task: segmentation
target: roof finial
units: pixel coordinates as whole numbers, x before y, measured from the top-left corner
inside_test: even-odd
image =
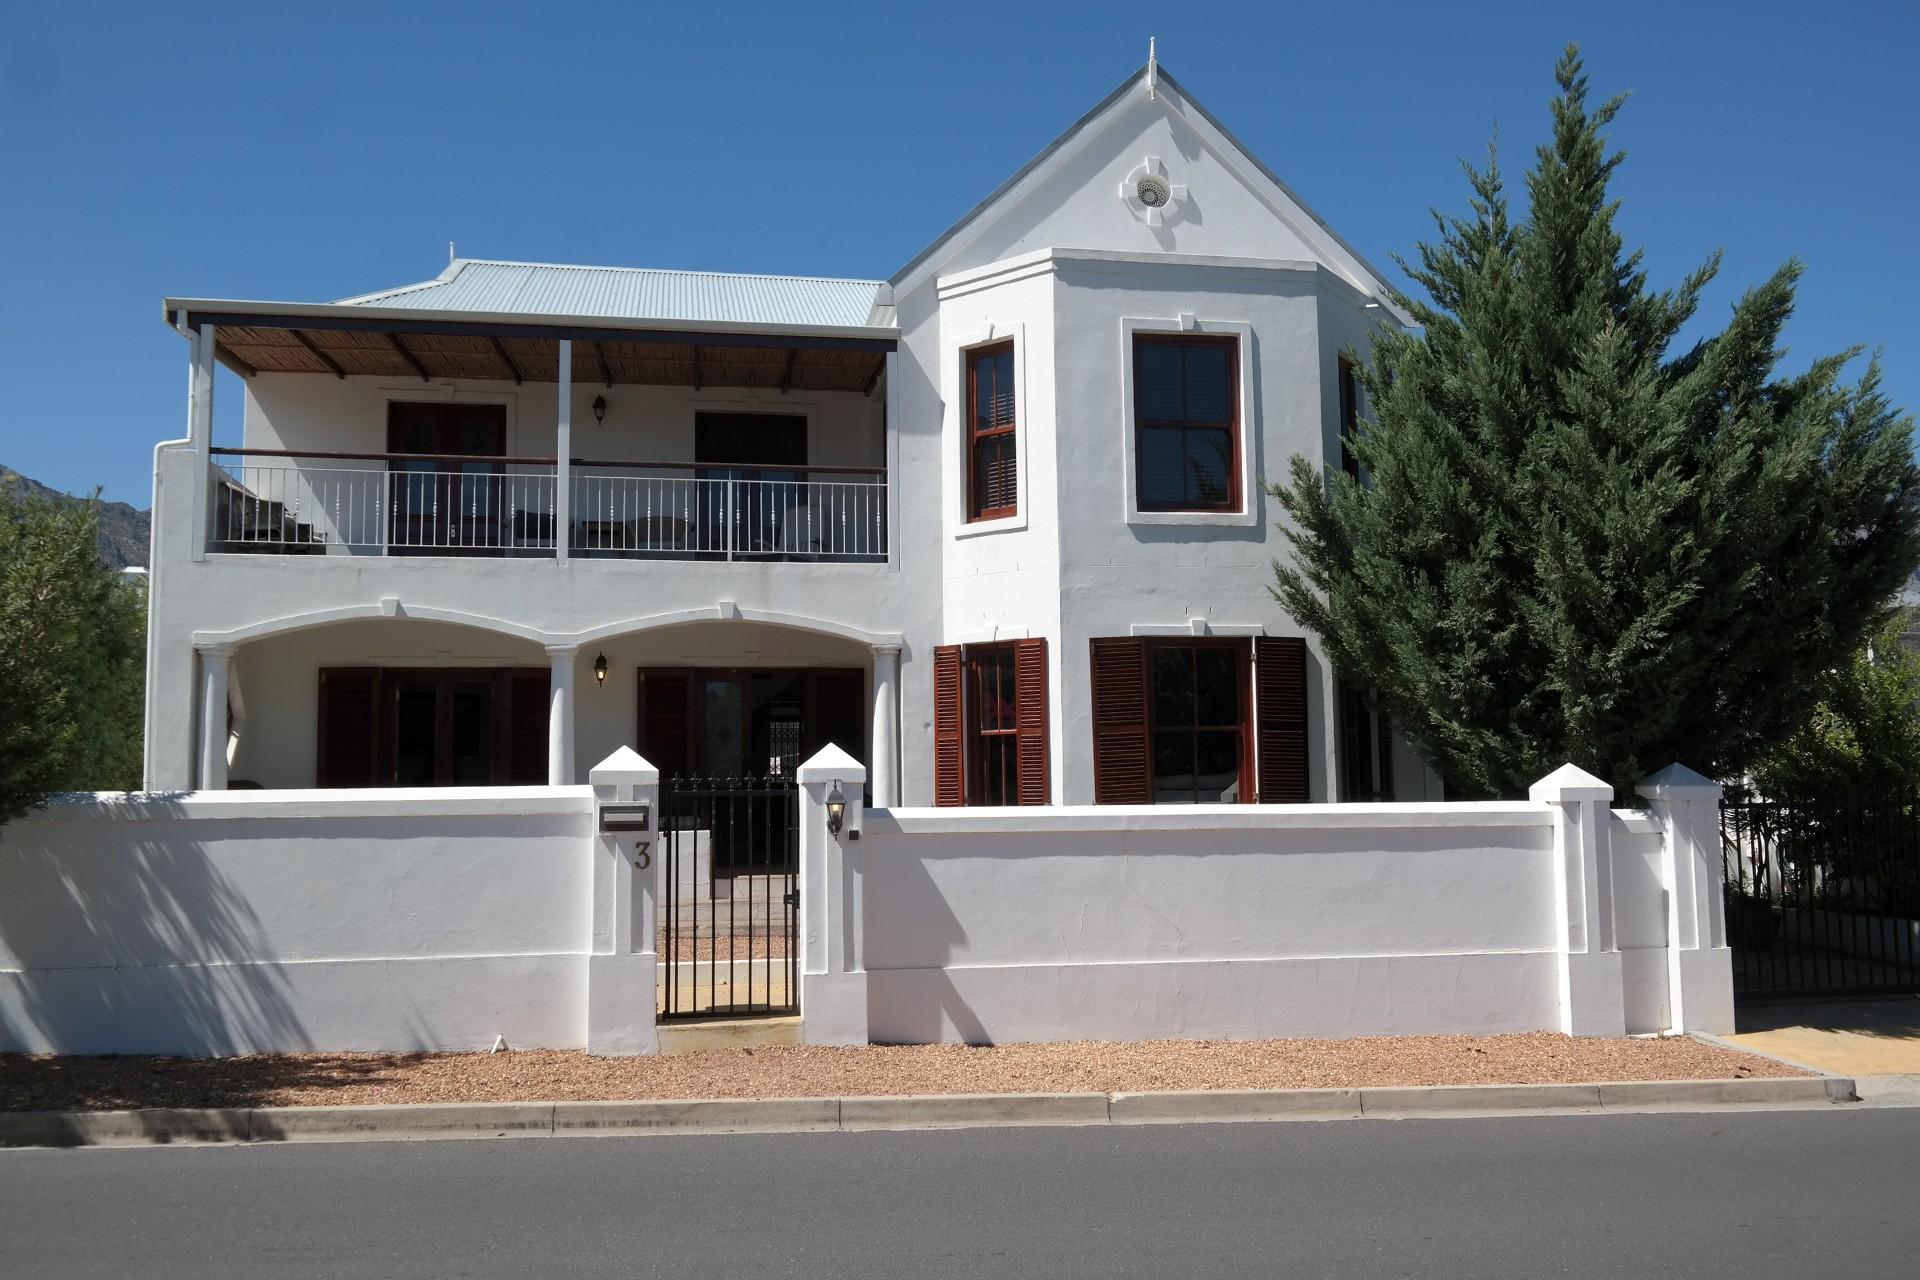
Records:
[[[1157,69],[1156,39],[1150,35],[1149,42],[1149,55],[1146,71],[1146,86],[1148,99],[1154,101]]]

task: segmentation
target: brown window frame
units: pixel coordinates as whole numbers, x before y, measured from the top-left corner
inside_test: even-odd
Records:
[[[1014,341],[1010,339],[967,349],[964,353],[966,381],[964,482],[968,523],[1016,516],[1019,510],[1018,497],[1021,444],[1017,438],[1019,413],[1018,397],[1019,357]],[[978,426],[978,374],[981,361],[1005,354],[1012,357],[1012,376],[1015,382],[1013,421],[983,429]],[[1008,506],[982,507],[983,497],[976,491],[979,450],[982,442],[1010,438],[1014,450],[1015,500]]]
[[[1241,344],[1238,335],[1170,333],[1154,331],[1134,331],[1131,353],[1133,380],[1131,390],[1134,412],[1134,501],[1139,512],[1239,513],[1244,500],[1241,479],[1243,449],[1240,377]],[[1221,346],[1229,353],[1226,371],[1229,413],[1225,421],[1146,419],[1140,408],[1140,353],[1144,346]],[[1150,502],[1145,496],[1146,473],[1141,463],[1143,435],[1147,430],[1168,428],[1226,430],[1230,441],[1226,496],[1220,503]]]
[[[396,786],[398,721],[394,708],[401,684],[410,680],[435,684],[435,743],[436,781],[431,786],[451,786],[452,702],[449,693],[455,681],[483,682],[492,685],[490,781],[473,786],[527,785],[513,777],[514,682],[529,679],[551,681],[550,667],[497,666],[444,668],[435,666],[325,667],[319,670],[320,693],[317,705],[316,787],[344,785]],[[370,682],[368,761],[371,769],[371,780],[339,782],[332,778],[329,757],[329,704],[324,687],[330,673],[343,671],[366,675]],[[532,781],[533,786],[545,781],[544,777]]]
[[[1019,697],[1015,648],[1011,641],[968,645],[963,647],[963,679],[962,706],[964,761],[967,774],[966,796],[968,805],[986,805],[986,738],[1003,738],[1012,744],[1011,766],[1003,780],[1002,795],[1014,797],[1000,803],[1017,803],[1019,780],[1018,748],[1019,720]],[[989,729],[983,727],[981,714],[984,704],[981,681],[983,661],[989,658],[1006,662],[1008,679],[1014,684],[1013,703],[1004,727]]]
[[[1238,737],[1239,759],[1236,788],[1240,803],[1257,803],[1254,767],[1254,709],[1252,695],[1253,644],[1245,637],[1168,637],[1147,639],[1145,646],[1147,781],[1151,803],[1159,804],[1155,758],[1156,736],[1162,731],[1157,716],[1158,694],[1154,686],[1154,659],[1158,653],[1168,650],[1226,649],[1235,654],[1237,724],[1202,724],[1171,726],[1165,731],[1190,733],[1235,731]]]

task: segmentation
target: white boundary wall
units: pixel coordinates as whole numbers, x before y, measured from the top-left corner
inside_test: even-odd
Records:
[[[1683,770],[1667,770],[1644,786],[1649,812],[1612,811],[1608,785],[1568,765],[1535,786],[1528,802],[1357,805],[867,810],[836,838],[823,828],[820,806],[829,787],[857,783],[858,763],[823,755],[802,768],[803,1008],[809,1042],[830,1043],[1388,1035],[1557,1029],[1573,1034],[1732,1029],[1731,966],[1709,860],[1713,785]]]
[[[588,787],[430,791],[230,792],[69,799],[0,829],[0,1051],[232,1055],[273,1049],[485,1049],[500,1035],[515,1047],[585,1045],[592,794]]]
[[[1524,803],[1363,805],[847,810],[841,832],[828,829],[828,795],[860,796],[866,770],[832,746],[799,769],[803,1034],[813,1043],[1325,1036],[1558,1029],[1575,1034],[1732,1029],[1731,972],[1716,876],[1715,786],[1676,766],[1642,785],[1647,812],[1612,811],[1608,786],[1568,765],[1537,785]],[[656,1051],[654,913],[659,865],[644,849],[656,831],[601,834],[600,805],[658,802],[658,772],[625,747],[592,770],[590,787],[208,793],[71,798],[0,830],[0,1052],[216,1054],[301,1050],[484,1049],[495,1042],[629,1055]]]

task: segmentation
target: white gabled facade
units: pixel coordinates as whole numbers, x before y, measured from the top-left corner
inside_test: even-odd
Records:
[[[1398,317],[1373,270],[1163,73],[1133,77],[890,281],[825,281],[458,261],[434,281],[330,304],[167,301],[193,353],[188,436],[157,449],[147,759],[149,789],[583,780],[587,764],[627,744],[664,768],[716,772],[785,768],[829,736],[859,750],[875,804],[1162,799],[1439,799],[1437,779],[1342,698],[1321,653],[1268,595],[1280,511],[1260,486],[1296,453],[1340,466],[1341,354]],[[211,450],[211,368],[217,358],[247,375],[243,450]],[[977,442],[972,383],[995,387]],[[993,434],[1010,417],[1012,468]]]

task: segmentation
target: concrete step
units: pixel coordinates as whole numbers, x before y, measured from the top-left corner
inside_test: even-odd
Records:
[[[796,1046],[801,1044],[801,1020],[797,1015],[765,1018],[735,1019],[663,1024],[659,1027],[659,1052],[663,1054],[683,1054],[776,1046]]]

